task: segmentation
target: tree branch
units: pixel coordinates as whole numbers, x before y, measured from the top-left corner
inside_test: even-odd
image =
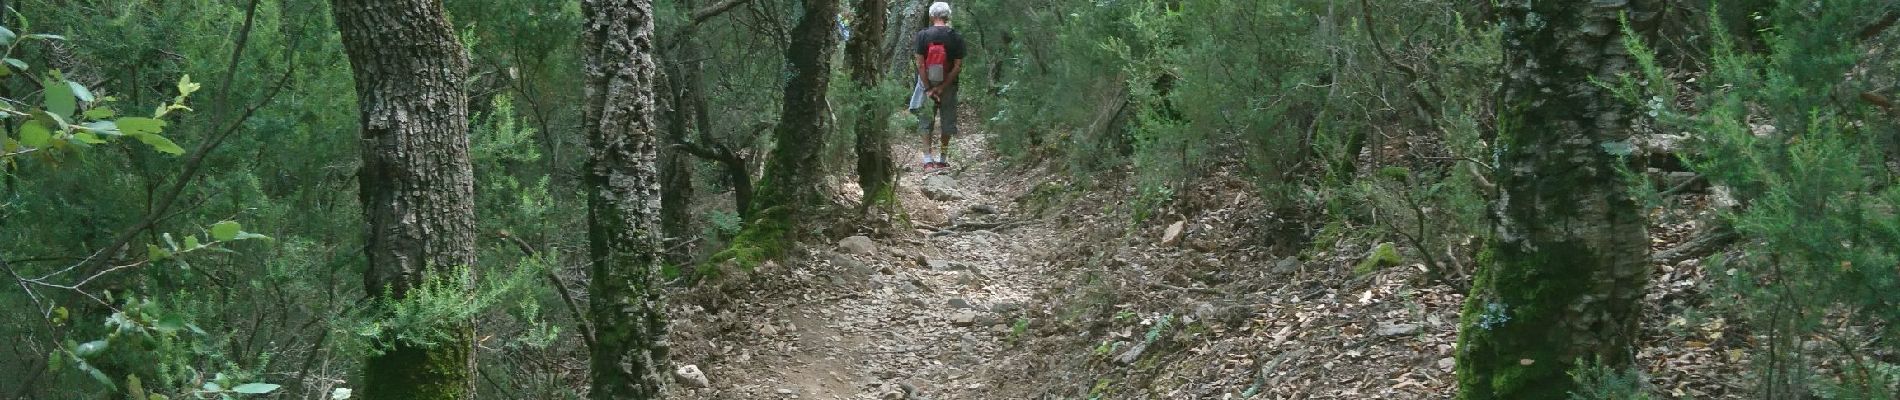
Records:
[[[578,323],[582,332],[581,337],[588,348],[593,348],[595,340],[595,329],[569,290],[553,269],[544,270],[544,276],[555,288],[569,312]],[[528,257],[535,257],[538,253],[535,248],[524,240],[514,236],[505,229],[497,233],[500,238],[513,244]]]
[[[1409,65],[1398,62],[1387,50],[1375,24],[1371,16],[1372,6],[1369,0],[1360,0],[1362,7],[1361,16],[1366,30],[1377,54],[1389,64],[1406,76],[1410,81],[1420,85],[1425,85],[1424,90],[1432,92],[1434,98],[1445,98],[1424,79],[1420,71]],[[1421,89],[1413,88],[1409,93],[1418,106],[1426,112],[1425,119],[1437,128],[1435,107],[1431,101]]]
[[[184,191],[184,187],[197,178],[199,169],[203,169],[205,158],[231,135],[264,104],[269,104],[285,86],[289,84],[296,69],[295,63],[284,70],[283,75],[258,104],[252,104],[239,115],[236,120],[224,125],[224,101],[230,97],[230,88],[237,75],[237,68],[251,37],[251,28],[257,16],[257,0],[251,0],[249,11],[245,11],[245,22],[242,29],[237,31],[237,43],[232,52],[232,62],[224,74],[224,82],[218,84],[222,93],[218,93],[218,117],[213,119],[213,130],[223,124],[225,128],[198,145],[198,150],[184,160],[184,170],[152,207],[140,221],[124,230],[107,245],[88,256],[73,267],[90,267],[105,261],[101,257],[119,250],[146,229],[156,225]],[[58,273],[72,272],[72,267],[67,267]]]
[[[699,9],[693,12],[691,25],[698,25],[731,9],[750,1],[751,0],[726,0],[719,3],[710,5]]]

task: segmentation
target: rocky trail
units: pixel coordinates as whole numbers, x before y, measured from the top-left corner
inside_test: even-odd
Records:
[[[803,243],[783,260],[676,293],[672,301],[672,360],[679,368],[671,399],[1017,399],[1050,398],[1153,399],[1448,399],[1456,383],[1453,354],[1464,291],[1430,279],[1420,263],[1363,266],[1386,245],[1345,234],[1287,248],[1272,241],[1288,235],[1249,184],[1227,169],[1203,178],[1172,205],[1131,226],[1131,188],[1110,183],[1070,191],[1070,199],[1050,200],[1044,189],[1079,185],[1059,177],[1011,169],[991,155],[984,135],[964,135],[953,144],[958,167],[945,172],[905,172],[898,192],[909,224],[885,223],[830,228],[827,240]],[[1639,358],[1659,391],[1671,398],[1723,398],[1739,393],[1742,355],[1719,340],[1726,329],[1719,318],[1695,324],[1672,315],[1695,298],[1704,269],[1695,259],[1657,266],[1665,273],[1653,282]],[[1693,227],[1677,223],[1660,227],[1671,244]],[[835,184],[844,203],[854,203],[851,184]]]
[[[1033,186],[1029,178],[1001,170],[977,134],[956,139],[953,154],[966,161],[948,171],[907,172],[900,183],[905,212],[917,228],[915,232],[880,232],[844,238],[832,248],[815,247],[780,264],[767,264],[738,290],[739,297],[717,311],[691,301],[676,302],[675,350],[677,363],[699,369],[678,374],[684,398],[756,399],[945,399],[978,398],[988,387],[975,377],[980,366],[997,358],[1005,340],[1020,334],[1017,322],[1005,318],[1055,282],[1032,261],[1034,250],[1056,245],[1047,224],[1016,212],[1013,200]]]

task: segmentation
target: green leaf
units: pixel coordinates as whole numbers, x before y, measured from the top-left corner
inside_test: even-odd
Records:
[[[54,40],[66,40],[65,36],[50,34],[29,34],[22,37],[29,39]]]
[[[231,240],[246,240],[257,239],[270,240],[271,238],[265,235],[248,232],[241,232],[234,238]]]
[[[167,251],[155,245],[148,244],[148,258],[153,261],[159,261],[168,258],[171,254]]]
[[[7,46],[12,44],[17,38],[17,34],[11,30],[3,26],[0,26],[0,46]]]
[[[180,103],[191,94],[199,90],[202,86],[200,83],[192,82],[190,76],[187,74],[182,76],[177,84],[180,93],[176,99]]]
[[[162,318],[153,325],[155,329],[168,333],[177,331],[185,328],[187,324],[182,318],[176,315],[169,315]]]
[[[89,357],[105,350],[108,346],[108,342],[101,340],[96,340],[82,344],[76,347],[73,352],[78,357]]]
[[[101,134],[116,135],[120,134],[117,124],[112,121],[94,121],[80,125],[89,130]]]
[[[238,222],[226,220],[215,224],[211,227],[211,234],[213,239],[220,241],[227,241],[235,239],[241,232],[241,226]]]
[[[128,133],[128,135],[136,138],[142,142],[153,147],[157,151],[174,155],[183,155],[184,149],[169,139],[155,134],[143,134],[133,135]],[[121,125],[122,130],[125,128]]]
[[[101,107],[85,110],[83,116],[89,119],[102,120],[111,118],[115,116],[116,112],[110,108]]]
[[[84,363],[80,364],[82,370],[86,371],[92,378],[104,385],[115,390],[117,389],[117,385],[113,380],[98,369]]]
[[[29,69],[29,65],[22,60],[15,58],[5,58],[4,61],[5,64],[13,68],[23,72]]]
[[[162,132],[166,122],[158,119],[139,117],[126,117],[115,120],[118,129],[129,135],[152,134],[157,134]]]
[[[73,135],[74,139],[82,143],[94,145],[107,143],[107,141],[101,138],[97,134],[90,132],[78,132]]]
[[[63,79],[57,80],[49,78],[42,81],[44,104],[48,112],[63,118],[71,115],[76,111],[77,99],[71,87]]]
[[[37,148],[47,146],[51,139],[51,131],[38,120],[30,120],[20,126],[20,142],[24,145]]]
[[[184,241],[184,249],[188,251],[191,250],[196,249],[202,246],[198,238],[194,235],[187,235]]]
[[[262,394],[269,393],[278,389],[281,385],[264,383],[246,383],[231,389],[234,392],[246,394]]]
[[[66,83],[79,101],[88,102],[93,102],[95,98],[89,89],[78,83],[68,80]]]

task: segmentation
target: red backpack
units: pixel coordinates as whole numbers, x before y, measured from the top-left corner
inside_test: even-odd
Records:
[[[926,72],[926,78],[930,83],[934,85],[942,83],[945,79],[947,59],[947,52],[944,43],[940,42],[931,42],[928,45],[924,61]]]

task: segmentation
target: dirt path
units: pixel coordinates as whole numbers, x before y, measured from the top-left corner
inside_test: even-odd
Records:
[[[755,291],[756,298],[732,300],[734,304],[702,321],[680,322],[686,335],[675,334],[678,352],[710,351],[709,355],[676,355],[676,363],[699,363],[713,386],[681,394],[692,398],[775,399],[977,399],[989,387],[972,375],[999,356],[1004,343],[1014,335],[1016,321],[1008,317],[1053,284],[1035,260],[1038,249],[1052,245],[1047,225],[1016,212],[1014,200],[1035,184],[1025,175],[1002,170],[979,135],[966,135],[953,143],[958,160],[969,160],[953,170],[928,174],[910,171],[902,179],[902,202],[919,231],[871,234],[872,246],[841,246],[795,255],[780,274],[762,270],[757,279],[786,280],[759,286],[780,288]],[[900,161],[914,163],[915,152],[900,150]]]

